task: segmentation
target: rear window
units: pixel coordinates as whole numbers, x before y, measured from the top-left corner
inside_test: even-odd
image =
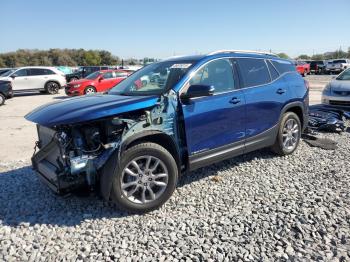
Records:
[[[267,84],[271,81],[270,75],[267,66],[265,62],[266,61],[262,59],[246,58],[238,58],[237,61],[242,79],[244,84],[244,87],[249,87]]]
[[[296,69],[292,62],[283,60],[272,60],[272,63],[278,71],[281,74],[289,72],[293,72],[297,70]]]

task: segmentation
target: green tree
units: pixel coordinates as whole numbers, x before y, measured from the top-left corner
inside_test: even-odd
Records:
[[[290,57],[285,53],[278,53],[280,54],[276,54],[281,58],[286,59],[290,59]]]
[[[311,57],[305,54],[301,54],[303,55],[299,55],[297,58],[297,59],[304,60],[309,60],[310,58]]]
[[[96,51],[90,50],[86,52],[85,52],[83,61],[83,65],[90,66],[94,65],[98,65],[101,64],[101,58],[98,52]]]
[[[6,67],[6,65],[4,61],[0,55],[0,68]]]

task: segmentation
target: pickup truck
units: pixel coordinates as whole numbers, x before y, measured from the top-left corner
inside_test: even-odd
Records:
[[[327,62],[323,60],[319,60],[315,61],[311,61],[310,64],[310,72],[316,74],[324,74],[326,72],[326,68]]]
[[[295,65],[298,72],[304,77],[308,74],[310,74],[310,64],[307,63],[303,61],[295,61]]]
[[[326,67],[326,72],[329,73],[339,73],[343,71],[348,68],[350,68],[350,59],[337,59],[330,62],[329,61]]]

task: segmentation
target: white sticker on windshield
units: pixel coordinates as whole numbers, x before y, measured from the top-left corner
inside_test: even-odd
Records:
[[[171,68],[173,69],[174,68],[182,69],[185,69],[191,66],[193,64],[175,64],[170,67]]]

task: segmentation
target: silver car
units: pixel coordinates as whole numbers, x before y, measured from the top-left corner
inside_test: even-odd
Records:
[[[350,68],[349,68],[340,74],[325,87],[322,94],[322,103],[325,104],[343,106],[350,106]]]

